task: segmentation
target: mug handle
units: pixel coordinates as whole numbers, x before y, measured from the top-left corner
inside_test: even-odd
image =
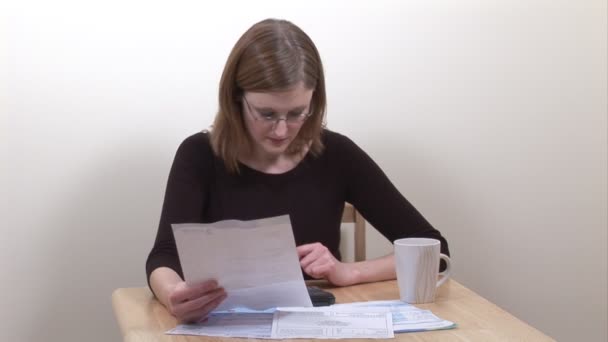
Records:
[[[446,280],[450,277],[451,271],[451,267],[450,258],[446,255],[442,253],[441,255],[440,253],[440,259],[443,259],[446,263],[446,269],[438,274],[442,276],[442,278],[441,279],[437,281],[436,287],[439,287],[444,284]]]

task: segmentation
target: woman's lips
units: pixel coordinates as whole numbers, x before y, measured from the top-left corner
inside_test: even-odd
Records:
[[[288,141],[288,138],[277,139],[275,138],[268,138],[273,145],[279,146],[283,144]]]

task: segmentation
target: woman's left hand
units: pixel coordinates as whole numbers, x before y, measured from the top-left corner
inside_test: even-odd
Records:
[[[298,255],[300,260],[300,264],[305,273],[316,279],[325,279],[334,285],[339,286],[347,286],[357,283],[358,271],[353,263],[345,263],[338,261],[328,249],[322,243],[314,243],[297,246]]]

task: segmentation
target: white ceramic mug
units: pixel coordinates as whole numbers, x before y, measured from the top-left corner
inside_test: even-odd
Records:
[[[436,289],[444,283],[450,275],[451,270],[450,259],[447,255],[440,253],[440,241],[435,239],[425,238],[406,238],[394,240],[394,252],[397,277],[401,301],[413,304],[428,303],[433,302],[435,298]],[[439,267],[441,259],[445,260],[447,267],[443,272],[439,273]],[[442,278],[438,280],[440,274]]]

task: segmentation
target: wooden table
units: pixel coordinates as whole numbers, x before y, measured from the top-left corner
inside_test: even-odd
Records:
[[[395,340],[400,341],[554,341],[552,339],[483,298],[451,278],[439,290],[435,303],[416,306],[428,309],[441,318],[457,323],[458,327],[450,330],[395,334]],[[164,332],[176,326],[177,321],[152,295],[148,288],[122,288],[114,291],[112,298],[114,312],[124,339],[129,342],[142,341],[192,342],[197,341],[252,341],[252,339],[228,338],[197,336],[177,336],[165,335]],[[386,281],[341,288],[331,288],[330,291],[335,295],[337,304],[358,301],[399,299],[396,281]],[[303,341],[300,339],[292,341]]]

